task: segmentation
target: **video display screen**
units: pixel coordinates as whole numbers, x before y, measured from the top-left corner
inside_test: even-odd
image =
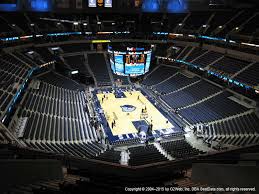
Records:
[[[151,49],[148,50],[144,48],[129,48],[128,47],[126,51],[114,51],[110,46],[108,50],[108,51],[110,59],[111,68],[113,72],[114,73],[118,75],[129,76],[137,76],[142,75],[148,72],[149,70],[150,65],[151,61],[151,53],[152,53]]]
[[[151,53],[148,53],[146,59],[145,73],[147,73],[149,70],[151,62]]]
[[[145,55],[143,54],[128,54],[124,57],[126,57],[125,70],[125,74],[144,74],[145,66]]]
[[[124,56],[120,54],[114,54],[115,63],[114,64],[114,72],[116,72],[120,74],[123,74],[124,72],[124,67],[123,58]]]
[[[108,53],[109,55],[110,62],[111,68],[113,72],[115,71],[114,62],[114,54],[112,53]]]

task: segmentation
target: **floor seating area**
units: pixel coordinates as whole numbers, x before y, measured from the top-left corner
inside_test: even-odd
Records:
[[[129,85],[128,77],[126,76],[121,76],[114,74],[113,75],[114,81],[120,80],[122,83],[122,85]]]
[[[140,144],[141,142],[140,138],[131,138],[133,139],[120,140],[113,142],[111,142],[111,145],[118,146],[123,146],[121,145],[125,146],[129,145]]]

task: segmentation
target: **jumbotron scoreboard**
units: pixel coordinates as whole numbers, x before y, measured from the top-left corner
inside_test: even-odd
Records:
[[[151,45],[143,45],[139,46],[125,45],[116,44],[114,45],[110,45],[108,46],[108,50],[110,61],[111,68],[114,74],[125,76],[133,76],[133,77],[137,76],[142,75],[148,72],[150,67],[152,51]]]

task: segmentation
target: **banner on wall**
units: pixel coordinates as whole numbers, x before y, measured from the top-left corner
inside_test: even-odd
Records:
[[[52,1],[50,0],[28,0],[28,6],[29,6],[28,8],[32,11],[40,12],[51,11],[52,7]]]
[[[17,0],[3,0],[1,1],[0,2],[0,11],[16,11],[18,8],[18,4]]]
[[[104,5],[104,0],[97,0],[98,7],[103,7]]]
[[[142,0],[135,0],[135,7],[137,8],[141,7],[142,3]]]
[[[96,4],[96,0],[88,0],[88,7],[96,7],[97,5]]]
[[[105,0],[104,8],[105,7],[111,8],[112,6],[112,0]]]

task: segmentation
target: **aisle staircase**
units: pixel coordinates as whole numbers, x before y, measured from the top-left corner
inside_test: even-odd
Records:
[[[114,85],[114,79],[112,71],[110,65],[109,61],[107,57],[106,53],[104,53],[104,56],[106,63],[109,75],[112,85]]]
[[[89,65],[88,61],[88,57],[86,51],[84,54],[85,61],[85,65],[88,71],[93,78],[94,79],[95,87],[99,87],[97,85],[97,80],[92,70]]]
[[[164,150],[162,146],[157,142],[155,142],[154,145],[159,152],[165,157],[169,160],[172,161],[170,160],[175,160],[175,158],[174,158]]]
[[[120,164],[122,165],[126,165],[127,166],[129,161],[129,157],[130,159],[129,154],[128,152],[124,150],[124,151],[121,152],[121,157]]]

